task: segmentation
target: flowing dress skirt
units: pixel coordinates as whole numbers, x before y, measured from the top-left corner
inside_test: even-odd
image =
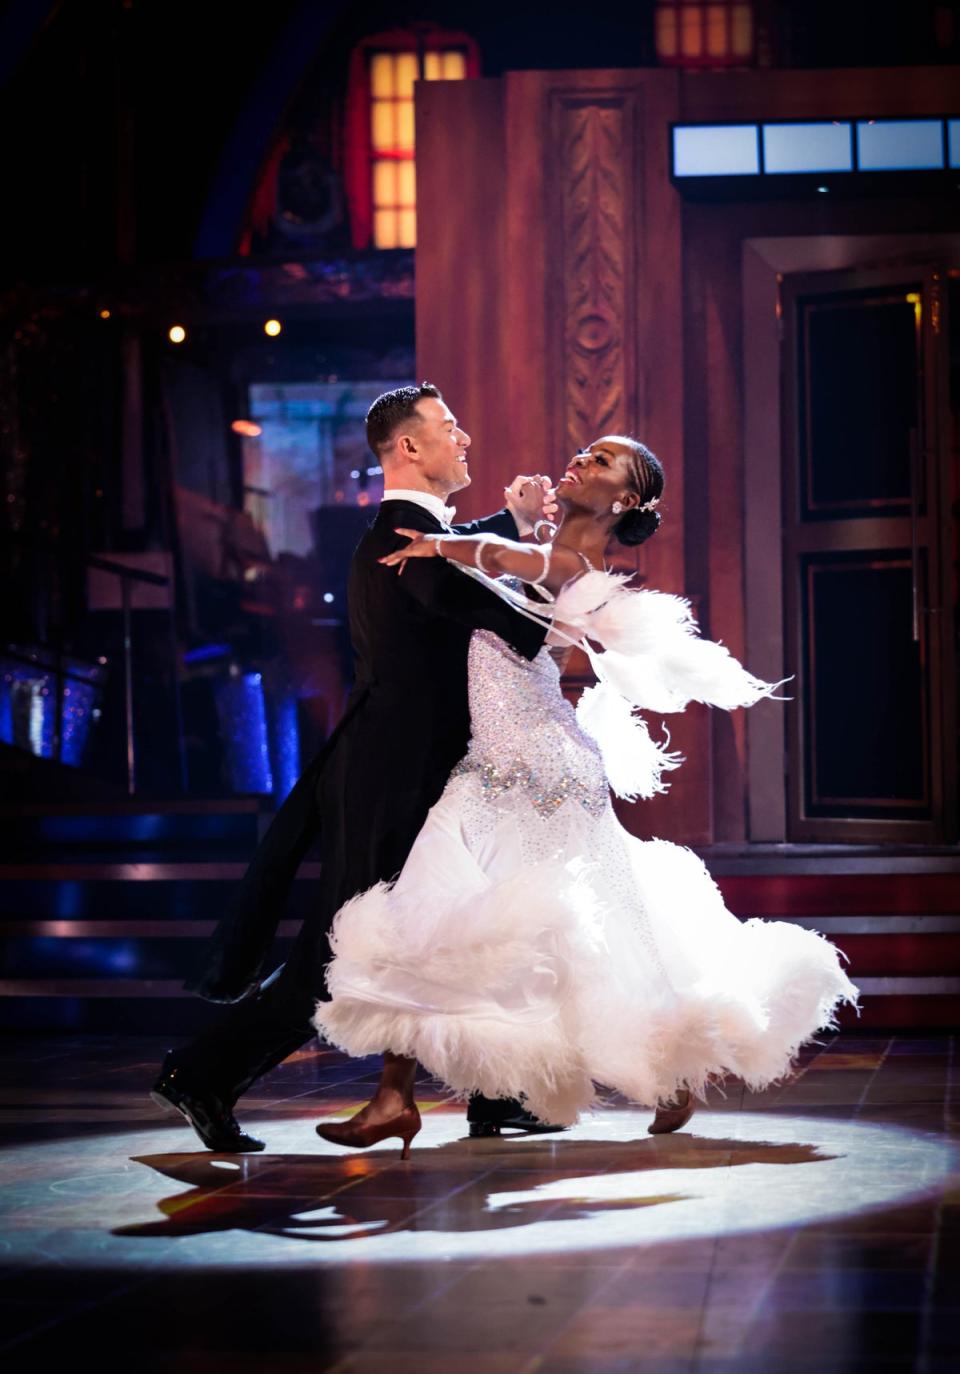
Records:
[[[415,1058],[457,1095],[520,1096],[540,1119],[569,1124],[596,1102],[600,1086],[652,1107],[686,1087],[702,1098],[708,1083],[735,1074],[756,1090],[785,1075],[800,1046],[833,1022],[838,1003],[856,1001],[857,990],[844,973],[836,949],[819,934],[778,921],[740,920],[730,913],[702,861],[688,849],[660,840],[640,841],[622,829],[610,803],[600,753],[561,694],[558,672],[546,650],[530,665],[492,636],[478,631],[470,647],[472,744],[428,818],[396,883],[378,885],[348,902],[336,916],[327,982],[331,1000],[318,1004],[315,1023],[322,1036],[355,1057],[388,1050]]]

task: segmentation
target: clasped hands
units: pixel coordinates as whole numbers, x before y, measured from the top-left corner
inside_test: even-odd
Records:
[[[552,521],[558,509],[555,489],[549,477],[540,474],[532,476],[517,476],[509,486],[504,488],[505,504],[514,518],[521,536],[532,533],[537,522],[542,519]]]

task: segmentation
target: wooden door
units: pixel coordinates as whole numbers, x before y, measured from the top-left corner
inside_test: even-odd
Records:
[[[785,637],[793,701],[787,709],[788,839],[860,843],[891,840],[928,843],[952,839],[956,832],[956,757],[953,698],[954,664],[948,626],[952,619],[949,543],[950,471],[946,303],[941,273],[923,266],[912,270],[823,273],[785,279],[782,292],[785,413],[783,419]]]

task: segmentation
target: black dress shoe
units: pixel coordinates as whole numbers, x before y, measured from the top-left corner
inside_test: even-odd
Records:
[[[565,1130],[565,1126],[543,1122],[524,1107],[520,1101],[513,1099],[488,1099],[476,1093],[469,1099],[467,1115],[470,1138],[488,1138],[500,1135],[503,1129],[524,1131],[529,1134],[555,1133]]]
[[[150,1096],[156,1104],[167,1111],[174,1110],[182,1114],[194,1129],[204,1145],[212,1151],[224,1153],[256,1152],[265,1149],[265,1142],[247,1134],[241,1129],[230,1108],[214,1093],[191,1085],[168,1053]]]

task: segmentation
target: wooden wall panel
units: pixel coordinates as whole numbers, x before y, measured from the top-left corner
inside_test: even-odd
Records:
[[[503,485],[518,471],[545,471],[557,477],[576,448],[606,432],[627,432],[645,440],[663,460],[668,478],[660,532],[639,550],[618,550],[617,563],[634,569],[653,587],[689,595],[684,558],[683,322],[680,201],[668,180],[668,125],[676,117],[678,78],[673,71],[511,72],[501,82],[430,84],[418,91],[418,187],[417,320],[419,373],[438,381],[475,440],[474,483],[456,504],[463,514],[477,514],[498,504]],[[670,731],[688,763],[672,778],[669,796],[626,810],[625,821],[633,829],[691,843],[710,841],[712,792],[708,712],[696,706],[670,721]]]
[[[527,470],[513,441],[505,389],[507,370],[503,338],[502,288],[504,269],[505,202],[503,88],[499,79],[456,82],[422,82],[417,85],[416,110],[418,236],[416,267],[417,376],[435,382],[473,441],[470,452],[471,486],[454,498],[460,517],[466,519],[501,507],[504,486],[516,473]]]

